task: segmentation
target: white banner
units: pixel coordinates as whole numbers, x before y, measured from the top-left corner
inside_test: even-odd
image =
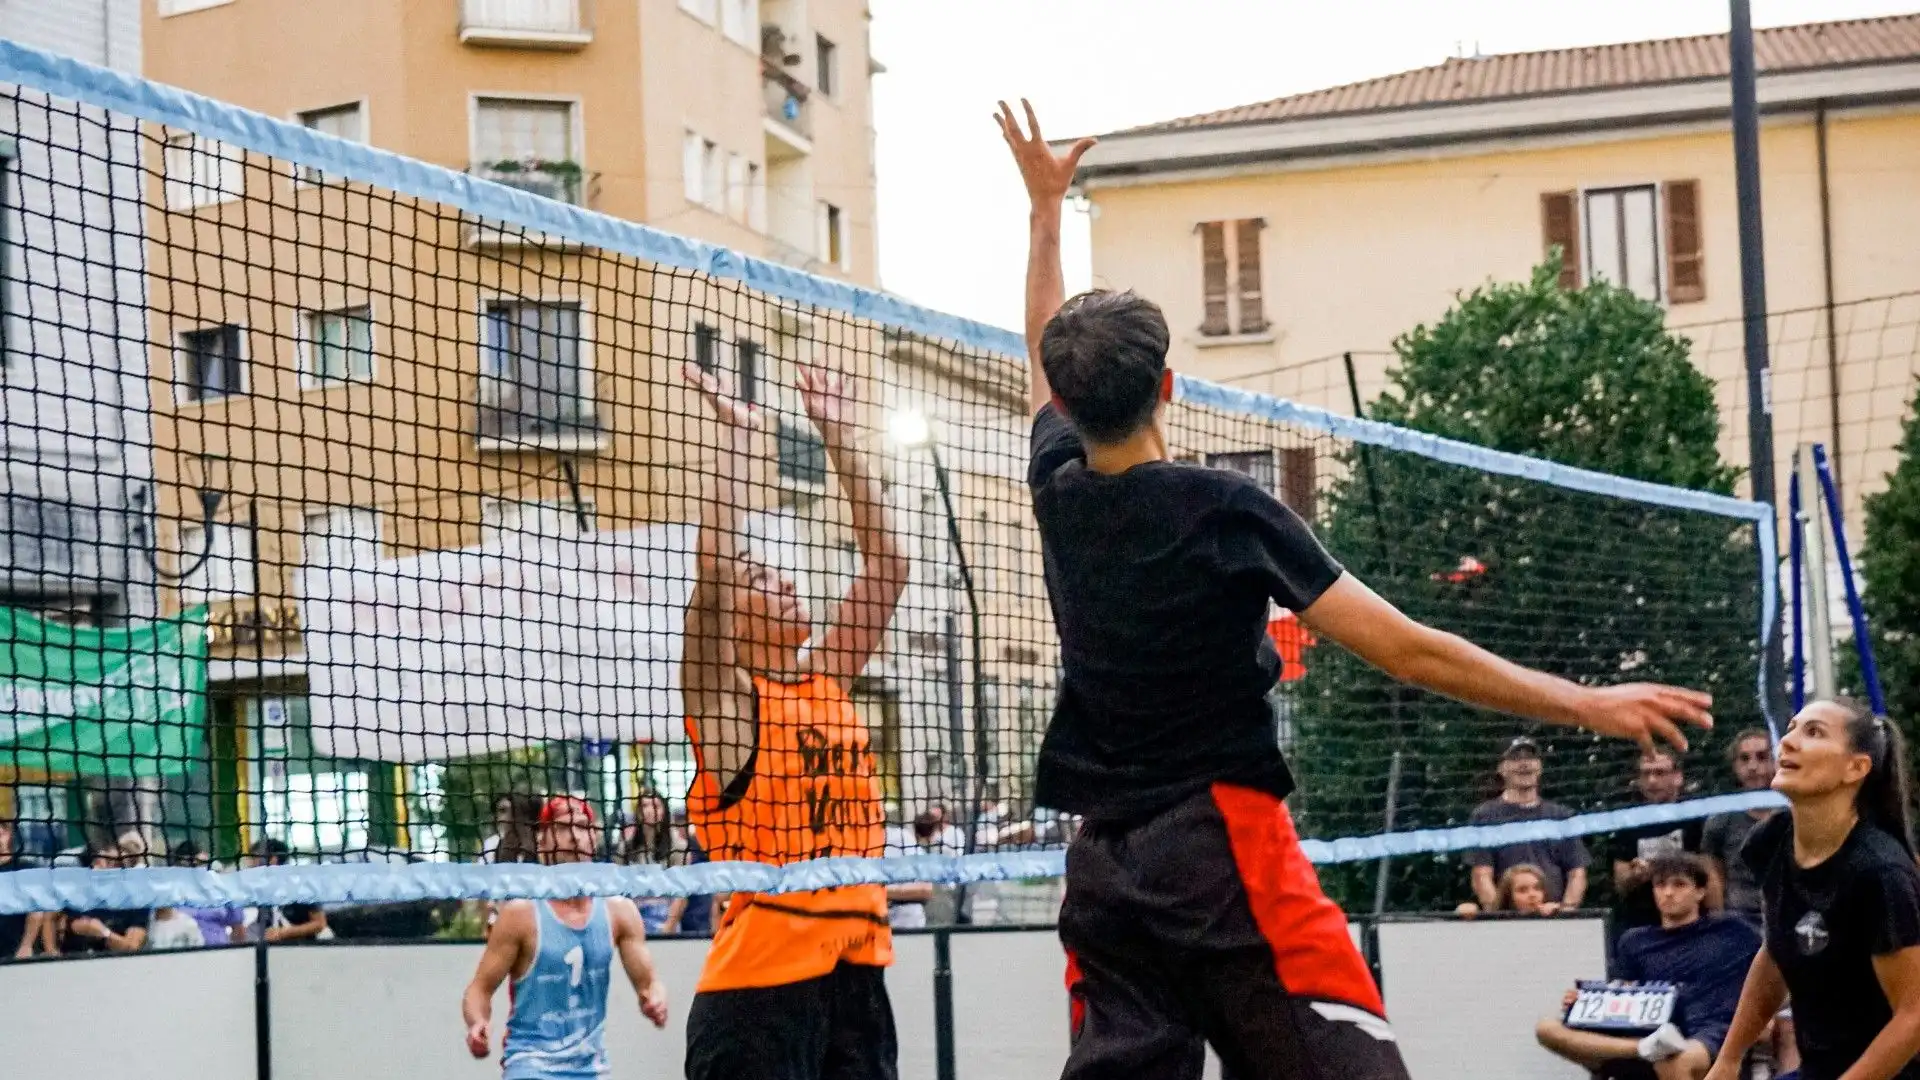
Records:
[[[315,753],[334,757],[414,762],[466,757],[558,740],[667,741],[685,738],[679,679],[684,608],[691,592],[695,525],[677,523],[568,540],[517,534],[481,546],[355,566],[306,569],[297,577],[311,700],[311,739]]]

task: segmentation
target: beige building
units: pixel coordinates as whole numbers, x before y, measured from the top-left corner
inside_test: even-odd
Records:
[[[1744,464],[1747,439],[1735,190],[1724,35],[1463,59],[1386,77],[1109,134],[1084,159],[1077,186],[1091,201],[1095,282],[1137,289],[1163,304],[1174,330],[1174,366],[1189,372],[1351,413],[1343,354],[1352,353],[1363,398],[1382,388],[1394,336],[1444,314],[1456,294],[1489,280],[1521,279],[1553,244],[1571,253],[1567,284],[1605,277],[1658,302],[1693,341],[1695,359],[1719,387],[1724,457]],[[1765,30],[1758,33],[1766,258],[1774,347],[1775,442],[1782,478],[1794,444],[1817,440],[1837,449],[1856,542],[1860,496],[1881,486],[1920,362],[1920,14]]]
[[[340,732],[315,731],[299,574],[527,537],[617,533],[688,520],[711,434],[677,372],[687,360],[727,375],[776,419],[755,488],[769,536],[812,599],[836,596],[851,568],[843,516],[818,438],[799,412],[794,365],[812,360],[870,377],[885,348],[878,327],[772,302],[738,288],[299,168],[189,133],[154,131],[148,159],[149,352],[161,545],[168,555],[166,608],[211,605],[215,707],[207,770],[187,779],[171,816],[213,825],[223,855],[265,830],[306,851],[463,847],[478,838],[415,822],[423,808],[479,799],[508,773],[535,787],[584,789],[628,804],[641,785],[682,793],[689,763],[676,718],[631,717],[631,739],[597,758],[578,742],[501,739],[490,771],[342,749]],[[855,0],[652,0],[636,5],[578,0],[361,0],[320,6],[295,0],[151,0],[144,15],[147,75],[315,129],[864,285],[875,281],[868,15]],[[869,704],[912,697],[880,674],[864,695]]]

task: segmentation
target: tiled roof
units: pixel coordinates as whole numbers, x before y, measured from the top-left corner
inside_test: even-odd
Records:
[[[1726,77],[1729,64],[1727,34],[1717,34],[1546,51],[1451,59],[1442,64],[1355,83],[1129,129],[1116,134],[1130,135],[1372,111]],[[1920,58],[1920,13],[1822,23],[1756,30],[1756,64],[1763,74]]]

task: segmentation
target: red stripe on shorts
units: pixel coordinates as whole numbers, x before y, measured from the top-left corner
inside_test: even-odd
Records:
[[[1235,862],[1257,926],[1274,954],[1276,972],[1284,989],[1291,995],[1350,1004],[1384,1017],[1384,1006],[1372,975],[1352,940],[1343,912],[1321,892],[1316,872],[1302,850],[1287,807],[1272,794],[1217,782],[1210,792],[1224,821]]]
[[[1071,950],[1066,950],[1065,984],[1069,996],[1070,1008],[1070,1029],[1072,1036],[1077,1037],[1082,1027],[1085,1017],[1085,1003],[1079,992],[1079,985],[1083,977],[1077,958]]]

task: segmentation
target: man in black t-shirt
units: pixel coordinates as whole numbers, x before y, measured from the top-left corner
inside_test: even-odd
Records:
[[[100,952],[131,952],[140,950],[146,943],[151,912],[145,909],[96,909],[74,914],[69,918],[60,945],[61,952],[66,955]],[[101,847],[88,849],[83,856],[84,863],[92,869],[104,871],[124,868],[125,862],[119,845],[109,844]]]
[[[998,119],[1032,201],[1026,325],[1034,419],[1028,477],[1061,651],[1062,684],[1039,759],[1035,802],[1086,819],[1070,850],[1060,933],[1068,952],[1074,1043],[1063,1077],[1199,1078],[1205,1042],[1214,1045],[1229,1075],[1266,1080],[1337,1075],[1345,1080],[1401,1080],[1407,1076],[1375,985],[1338,909],[1322,893],[1281,801],[1292,787],[1267,699],[1281,665],[1266,629],[1271,603],[1296,611],[1306,626],[1402,680],[1488,708],[1650,743],[1655,736],[1684,743],[1675,722],[1708,723],[1706,695],[1650,685],[1591,689],[1507,663],[1457,637],[1415,623],[1345,572],[1304,523],[1247,475],[1170,461],[1164,412],[1174,384],[1165,359],[1171,335],[1157,306],[1131,293],[1093,292],[1065,302],[1059,253],[1061,204],[1088,139],[1056,157],[1027,109],[1029,132],[1003,103]]]
[[[1463,853],[1476,903],[1485,911],[1499,909],[1499,879],[1514,866],[1531,866],[1540,872],[1547,901],[1562,910],[1577,909],[1586,895],[1589,852],[1578,836],[1528,841],[1487,849],[1472,849]],[[1477,806],[1468,819],[1471,825],[1497,825],[1523,821],[1562,820],[1575,816],[1570,808],[1540,797],[1542,763],[1538,744],[1528,737],[1515,738],[1503,753],[1497,770],[1503,785],[1502,795]]]
[[[1652,860],[1660,855],[1701,852],[1704,821],[1696,818],[1689,821],[1642,826],[1613,833],[1607,848],[1612,865],[1615,900],[1610,927],[1611,942],[1617,942],[1629,928],[1658,925],[1660,920],[1648,871]],[[1668,747],[1657,747],[1643,754],[1638,765],[1637,785],[1645,805],[1667,805],[1678,801],[1685,784],[1684,772],[1678,754]]]
[[[257,913],[252,935],[255,939],[273,943],[316,939],[327,931],[328,925],[326,912],[317,905],[289,904],[276,907],[260,908]],[[256,866],[276,866],[288,864],[291,851],[284,841],[266,837],[255,844],[250,854],[250,864]]]

